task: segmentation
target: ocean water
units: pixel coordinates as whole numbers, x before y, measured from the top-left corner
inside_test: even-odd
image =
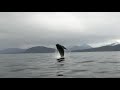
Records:
[[[54,53],[50,53],[28,54],[0,54],[0,78],[120,78],[120,52],[72,52],[70,53],[65,53],[65,61],[61,62],[57,62],[58,54]]]

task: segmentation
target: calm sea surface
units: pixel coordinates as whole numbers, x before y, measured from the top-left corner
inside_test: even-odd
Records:
[[[59,56],[55,53],[29,54],[0,54],[0,78],[120,78],[120,52],[79,52],[81,53],[74,52],[76,53],[66,53],[65,57],[66,57],[65,61],[61,62],[57,62],[56,58]]]

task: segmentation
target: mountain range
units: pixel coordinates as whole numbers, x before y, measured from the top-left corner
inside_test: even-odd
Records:
[[[81,44],[83,45],[69,47],[69,49],[70,51],[79,50],[89,49],[92,48],[90,45],[86,44]]]
[[[104,51],[120,51],[120,43],[116,42],[118,43],[114,43],[107,45],[95,48],[88,49],[80,50],[74,50],[71,52],[91,52]]]
[[[37,47],[32,47],[24,51],[26,52],[23,53],[51,53],[55,52],[55,49],[54,48],[50,48],[42,46],[35,46]]]
[[[13,48],[9,48],[7,49],[2,50],[1,49],[0,54],[14,54],[21,53],[25,52],[25,49]]]
[[[34,47],[33,47],[26,49],[14,48],[10,48],[2,50],[0,50],[0,54],[11,54],[24,53],[53,53],[57,50],[55,48],[51,48],[43,46],[36,46]],[[92,47],[86,44],[78,46],[73,46],[69,48],[67,46],[68,49],[72,51],[73,50],[81,50],[85,49],[92,48]]]
[[[77,46],[65,47],[68,48],[68,50],[70,50],[72,52],[90,52],[105,51],[120,51],[120,43],[114,43],[107,45],[95,48],[94,48],[87,44],[79,45],[81,46]],[[14,48],[10,48],[2,50],[0,50],[0,54],[11,54],[26,53],[53,53],[57,50],[55,48],[51,48],[43,46],[34,46],[36,47],[32,47],[27,49]]]
[[[33,47],[26,49],[15,48],[11,48],[5,49],[0,51],[0,54],[12,54],[25,53],[51,53],[55,52],[55,49],[54,48],[50,48],[42,46],[35,46],[37,47]]]

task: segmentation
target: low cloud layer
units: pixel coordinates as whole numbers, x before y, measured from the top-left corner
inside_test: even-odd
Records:
[[[19,47],[23,48],[36,45],[42,45],[54,47],[54,46],[56,43],[60,43],[68,46],[71,45],[78,45],[83,43],[87,43],[92,45],[103,44],[108,42],[112,42],[114,40],[119,40],[120,38],[120,13],[118,12],[0,12],[0,49],[14,47]]]

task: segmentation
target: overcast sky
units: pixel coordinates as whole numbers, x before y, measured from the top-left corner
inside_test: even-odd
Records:
[[[24,48],[32,46],[41,45],[47,46],[54,47],[56,43],[59,43],[67,46],[72,45],[79,45],[83,43],[86,43],[94,46],[101,45],[106,43],[110,43],[115,41],[119,41],[120,43],[120,12],[0,12],[0,49],[6,48],[10,48],[17,47]]]

